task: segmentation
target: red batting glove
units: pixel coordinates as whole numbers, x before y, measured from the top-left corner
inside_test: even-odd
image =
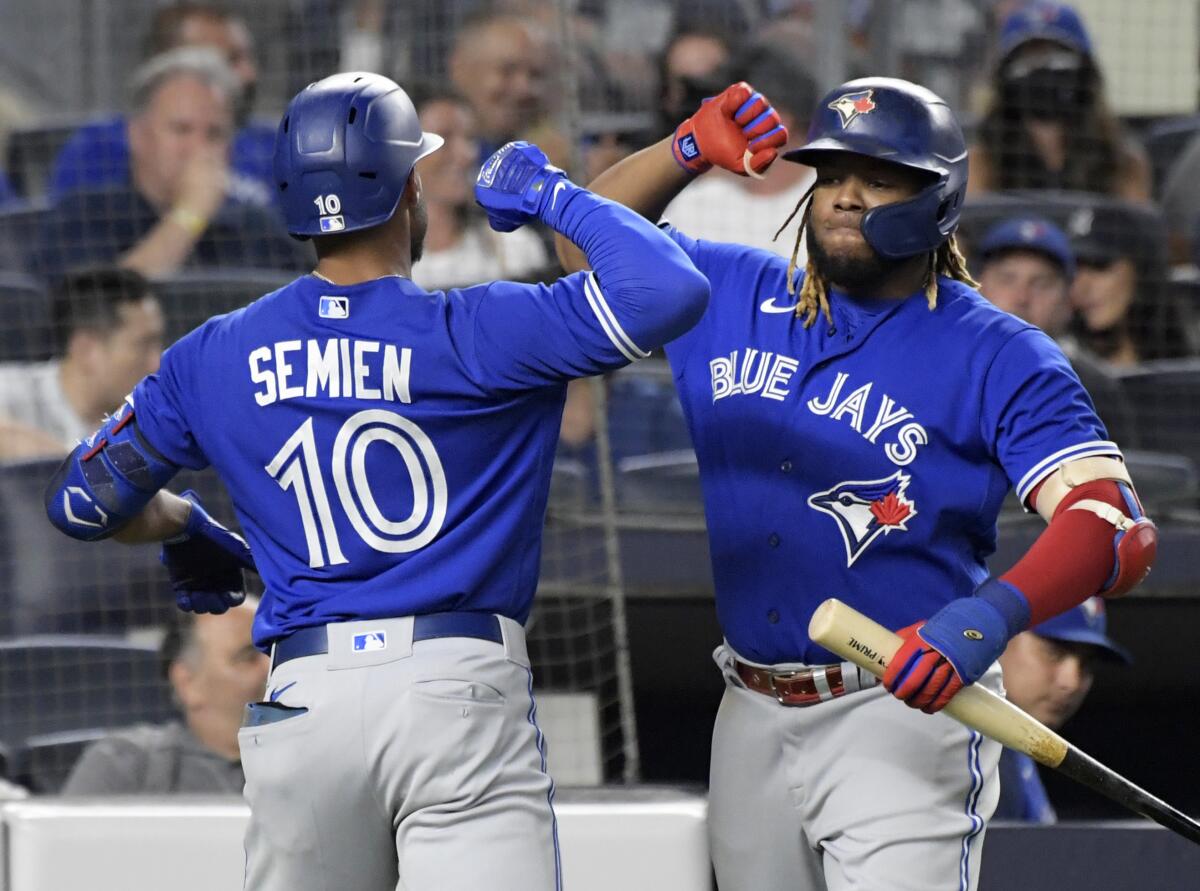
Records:
[[[761,175],[776,159],[779,150],[788,141],[788,134],[777,113],[763,95],[743,81],[729,87],[716,97],[705,99],[697,112],[677,127],[672,145],[674,159],[691,174],[703,173],[715,165],[740,175]]]
[[[890,662],[883,676],[883,685],[889,692],[909,706],[930,714],[940,711],[965,684],[942,654],[923,640],[917,632],[924,623],[919,622],[895,632],[905,640]]]

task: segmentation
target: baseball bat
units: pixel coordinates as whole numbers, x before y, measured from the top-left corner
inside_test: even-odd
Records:
[[[1159,824],[1200,845],[1200,824],[1078,749],[1062,737],[1004,698],[976,683],[963,688],[946,706],[944,711],[955,719],[1012,749],[1025,753],[1041,764],[1059,771],[1132,811]],[[809,624],[809,636],[816,643],[881,678],[890,660],[902,644],[900,637],[837,599],[828,599],[817,608]]]

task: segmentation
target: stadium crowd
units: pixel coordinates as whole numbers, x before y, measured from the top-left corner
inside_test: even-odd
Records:
[[[0,161],[0,463],[0,502],[37,492],[13,480],[41,473],[116,406],[174,338],[214,313],[234,308],[312,268],[309,245],[289,239],[279,215],[271,160],[275,123],[261,106],[262,42],[250,5],[189,1],[145,6],[143,57],[127,77],[128,103],[66,124],[57,119],[10,127]],[[1184,463],[1194,481],[1200,453],[1200,414],[1191,438],[1157,432],[1127,381],[1169,377],[1193,397],[1181,410],[1200,413],[1198,287],[1200,116],[1173,121],[1124,121],[1112,111],[1094,41],[1078,12],[1063,4],[962,1],[955,60],[911,50],[896,73],[873,69],[871,2],[848,4],[848,74],[894,73],[960,91],[951,97],[973,133],[969,200],[961,231],[972,269],[987,299],[1045,330],[1062,345],[1115,439],[1128,448]],[[419,163],[430,218],[426,251],[413,279],[432,290],[493,279],[544,280],[559,274],[546,232],[494,233],[473,203],[471,183],[481,161],[509,139],[533,140],[583,184],[623,156],[666,135],[706,97],[743,78],[770,96],[797,144],[825,84],[809,62],[821,37],[815,3],[778,0],[738,3],[709,0],[582,0],[566,24],[552,1],[506,0],[429,4],[308,0],[289,5],[289,39],[278,76],[295,88],[335,70],[373,70],[395,77],[413,96],[424,128],[444,136],[445,148]],[[264,677],[263,662],[247,649],[244,614],[223,623],[210,617],[171,628],[161,662],[182,719],[104,739],[100,732],[67,781],[79,743],[43,774],[22,753],[23,739],[0,737],[10,777],[39,791],[198,791],[235,790],[240,783],[229,704]],[[666,211],[697,237],[741,242],[788,254],[792,239],[774,235],[814,180],[808,167],[779,163],[763,180],[713,172]],[[670,384],[613,380],[609,386],[614,458],[621,460],[688,448]],[[16,563],[48,559],[54,550],[22,551],[11,529],[0,543],[0,632],[10,636],[63,628],[64,601],[18,605]],[[596,425],[591,389],[573,385],[563,425],[563,453],[587,457]],[[117,634],[144,623],[161,626],[162,612],[101,612],[103,629]],[[946,74],[976,59],[977,90]],[[1157,139],[1189,125],[1195,139]],[[1109,642],[1085,638],[1082,645],[1113,651]]]

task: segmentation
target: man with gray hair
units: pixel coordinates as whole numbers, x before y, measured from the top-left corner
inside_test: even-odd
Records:
[[[238,80],[218,52],[204,47],[182,47],[155,57],[136,70],[131,82],[131,114],[127,125],[130,154],[129,182],[66,194],[55,204],[43,227],[36,265],[43,274],[53,277],[79,266],[115,262],[153,279],[172,275],[184,266],[247,266],[299,270],[312,267],[308,252],[288,238],[276,216],[254,203],[245,201],[230,188],[229,150],[233,131],[233,108],[239,88]]]

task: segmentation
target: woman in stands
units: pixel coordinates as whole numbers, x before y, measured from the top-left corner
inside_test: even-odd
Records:
[[[1019,189],[1051,189],[1095,192],[1140,202],[1150,201],[1151,170],[1143,149],[1126,132],[1105,101],[1102,75],[1093,54],[1091,41],[1076,11],[1065,4],[1038,2],[1011,14],[1001,26],[998,63],[993,71],[989,104],[979,125],[976,143],[970,149],[971,167],[968,194]]]

